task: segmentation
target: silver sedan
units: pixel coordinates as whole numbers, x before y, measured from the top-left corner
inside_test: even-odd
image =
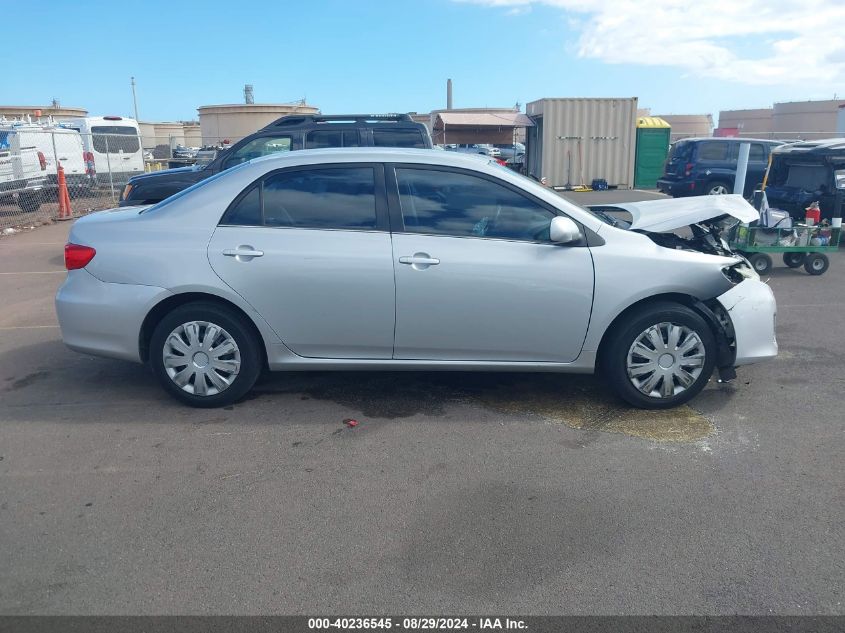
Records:
[[[446,152],[356,148],[304,151],[261,158],[216,175],[151,207],[130,207],[94,213],[74,223],[66,249],[67,278],[55,299],[64,342],[76,351],[149,364],[167,392],[193,406],[222,406],[245,396],[262,370],[504,370],[600,373],[619,397],[638,407],[667,408],[686,402],[702,389],[716,369],[725,380],[734,376],[734,367],[776,356],[774,296],[742,257],[731,252],[719,233],[732,224],[753,219],[756,212],[739,197],[725,196],[700,202],[678,199],[591,210],[572,205],[547,188],[485,159]],[[673,232],[689,224],[693,231]]]

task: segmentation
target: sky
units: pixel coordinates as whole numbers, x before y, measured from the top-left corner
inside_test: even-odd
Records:
[[[445,79],[453,78],[454,107],[509,107],[546,97],[635,97],[654,114],[714,114],[723,109],[770,107],[774,102],[845,97],[845,2],[834,0],[449,0],[318,0],[287,2],[145,0],[132,3],[85,1],[85,10],[69,10],[65,2],[46,0],[38,4],[37,19],[22,4],[1,0],[7,20],[17,11],[30,16],[4,32],[5,51],[15,51],[0,84],[0,105],[48,104],[55,97],[62,105],[84,107],[93,115],[133,115],[130,76],[136,77],[139,119],[149,121],[196,120],[199,105],[243,102],[243,84],[253,83],[256,103],[280,103],[303,99],[327,113],[428,111],[445,107]]]

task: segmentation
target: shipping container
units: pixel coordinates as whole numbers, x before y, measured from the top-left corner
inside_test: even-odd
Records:
[[[610,186],[631,189],[634,177],[637,97],[627,98],[547,98],[527,103],[526,112],[536,125],[527,129],[526,153],[528,174],[538,178],[545,178],[550,186],[568,186],[588,185],[595,179],[605,179]]]

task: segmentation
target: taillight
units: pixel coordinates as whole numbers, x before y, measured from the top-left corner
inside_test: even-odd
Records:
[[[93,176],[95,173],[95,165],[93,153],[88,151],[83,151],[83,161],[85,162],[86,170],[86,175]]]
[[[96,254],[96,250],[91,247],[69,243],[65,244],[65,265],[67,270],[73,270],[83,268],[89,264]]]
[[[129,198],[128,197],[133,187],[133,185],[128,183],[124,188],[120,198],[121,200],[125,200]]]
[[[46,170],[47,164],[45,155],[40,151],[38,151],[37,154],[40,165],[40,169],[43,171]]]
[[[690,176],[692,172],[694,165],[693,163],[687,163],[685,166],[685,176]]]

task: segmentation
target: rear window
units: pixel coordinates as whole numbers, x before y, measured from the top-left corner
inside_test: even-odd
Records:
[[[419,148],[423,149],[427,147],[420,130],[412,129],[396,129],[392,130],[382,129],[373,129],[373,145],[377,147],[392,147]]]
[[[689,158],[691,152],[692,144],[688,142],[677,142],[671,146],[670,153],[670,159],[674,159],[685,160]]]
[[[703,142],[699,144],[698,151],[698,160],[727,160],[728,157],[729,143],[713,142]]]
[[[91,129],[94,150],[100,153],[134,153],[139,151],[140,147],[137,128],[125,126],[93,126]]]

